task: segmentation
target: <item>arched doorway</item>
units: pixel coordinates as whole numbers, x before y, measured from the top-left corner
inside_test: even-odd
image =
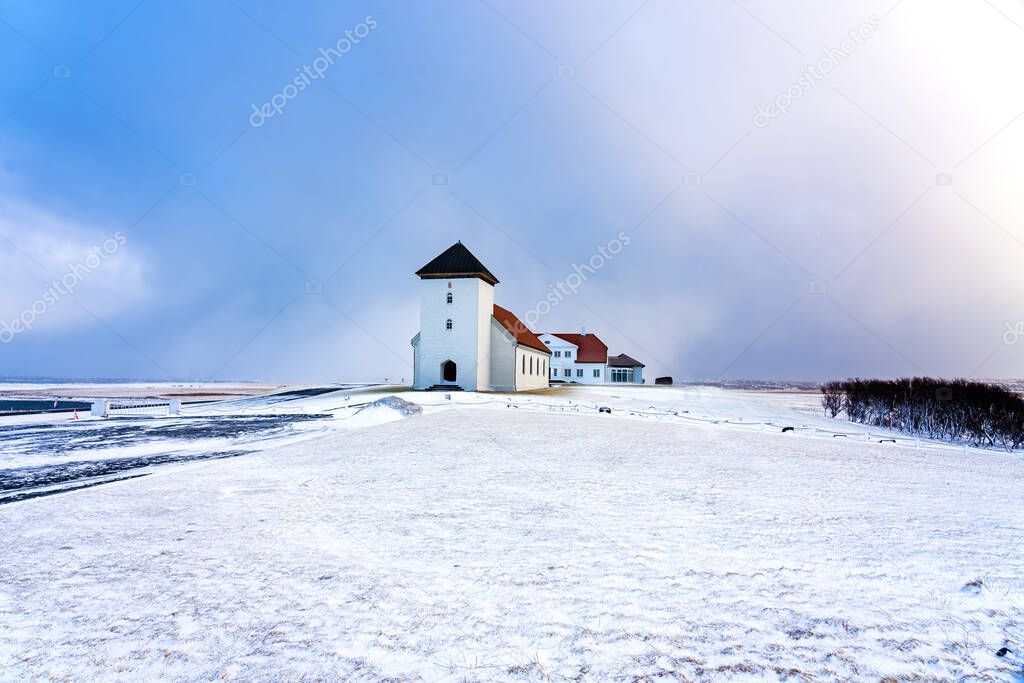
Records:
[[[457,370],[456,363],[450,360],[447,360],[441,364],[441,370],[442,380],[445,382],[456,382]]]

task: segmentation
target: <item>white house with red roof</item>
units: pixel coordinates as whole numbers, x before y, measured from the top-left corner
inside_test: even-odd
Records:
[[[539,335],[542,342],[552,351],[550,380],[590,384],[603,384],[606,380],[608,349],[598,336],[585,330],[578,334],[562,333],[546,333]]]
[[[549,387],[551,350],[511,312],[494,304],[494,288],[499,281],[461,242],[457,242],[416,272],[421,281],[420,331],[411,340],[414,353],[414,389],[460,389],[470,391],[522,391]]]
[[[541,333],[538,338],[552,351],[550,381],[586,384],[625,383],[643,384],[643,364],[624,354],[609,357],[607,345],[596,335],[583,329],[579,334],[565,333]]]

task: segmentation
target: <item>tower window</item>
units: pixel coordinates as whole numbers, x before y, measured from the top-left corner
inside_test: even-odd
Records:
[[[452,304],[453,302],[453,294],[449,291],[446,296],[446,303],[448,304]]]
[[[452,330],[453,328],[453,323],[452,319],[447,319],[445,325],[445,329],[448,330]]]

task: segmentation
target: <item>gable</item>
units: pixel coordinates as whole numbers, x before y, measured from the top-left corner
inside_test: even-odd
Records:
[[[549,333],[541,333],[538,336],[547,347],[560,350],[564,349],[571,350],[576,350],[578,347],[574,344]]]
[[[513,337],[517,343],[542,352],[546,354],[552,354],[546,345],[531,331],[511,312],[499,306],[494,305],[493,310],[493,318],[499,322]]]

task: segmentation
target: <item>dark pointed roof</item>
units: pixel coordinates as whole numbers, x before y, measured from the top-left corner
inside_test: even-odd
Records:
[[[644,368],[645,365],[625,354],[619,354],[621,355],[608,357],[607,365],[610,367],[618,367],[635,368],[637,367]]]
[[[440,254],[415,273],[419,277],[427,279],[477,277],[492,285],[496,285],[499,280],[459,241]]]

